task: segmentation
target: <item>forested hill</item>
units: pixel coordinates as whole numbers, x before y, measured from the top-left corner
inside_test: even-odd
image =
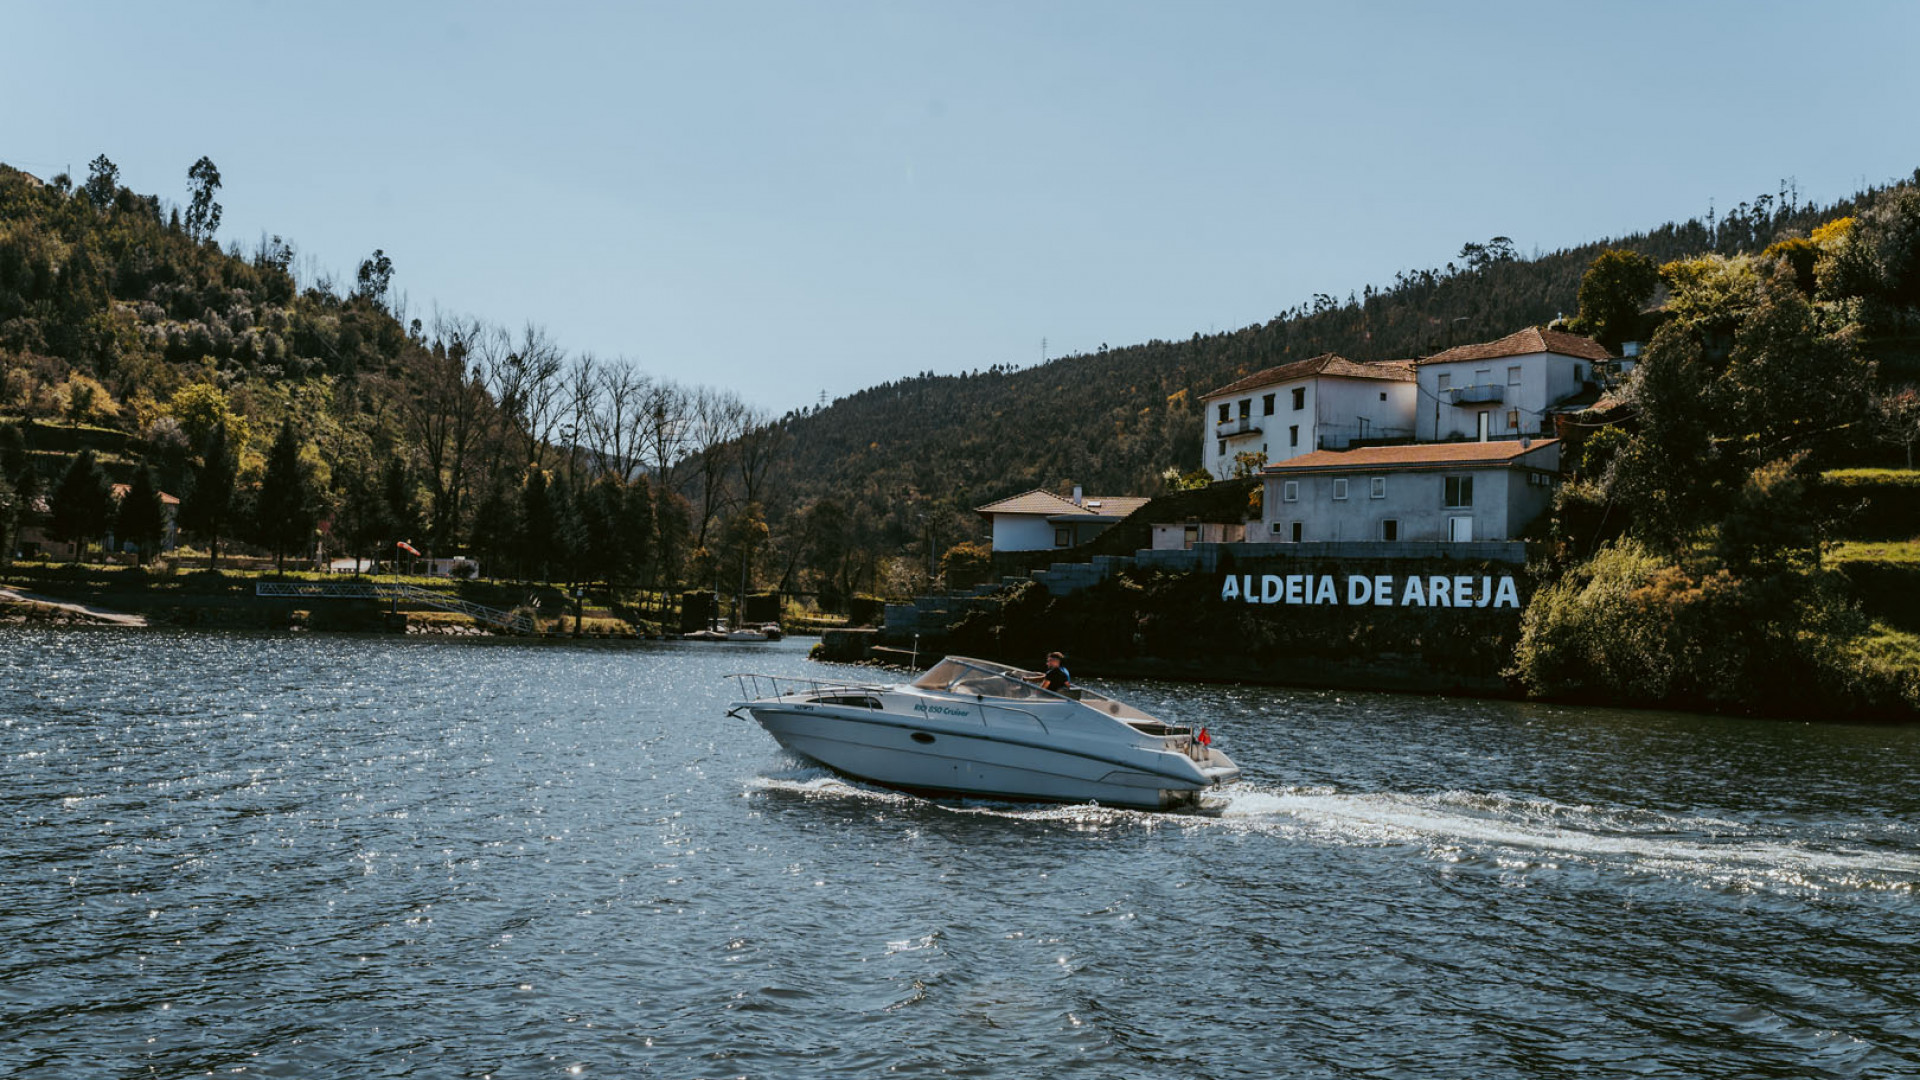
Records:
[[[1151,494],[1169,466],[1184,472],[1199,467],[1201,425],[1197,395],[1259,369],[1332,351],[1360,360],[1410,358],[1463,342],[1488,340],[1574,312],[1581,276],[1597,253],[1612,247],[1635,250],[1659,263],[1709,252],[1752,252],[1867,205],[1885,193],[1871,190],[1833,205],[1808,205],[1786,188],[1718,214],[1524,259],[1506,238],[1465,245],[1458,260],[1443,267],[1396,274],[1391,284],[1342,299],[1320,295],[1265,322],[1234,331],[1099,350],[1023,369],[995,368],[958,375],[925,374],[877,386],[791,418],[792,494],[799,505],[824,496],[842,500],[869,522],[886,521],[903,541],[924,533],[929,512],[956,531],[967,529],[967,509],[1020,490],[1072,481],[1104,494]]]

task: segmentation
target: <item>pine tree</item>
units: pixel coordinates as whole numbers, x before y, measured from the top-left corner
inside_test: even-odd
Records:
[[[114,531],[117,541],[134,543],[138,560],[142,565],[164,534],[164,509],[155,475],[151,467],[143,464],[136,473],[127,494],[122,498],[115,514]]]
[[[555,517],[552,502],[552,488],[544,471],[537,468],[529,472],[522,492],[522,525],[518,539],[518,561],[523,574],[537,580],[547,580],[552,563],[555,543]]]
[[[203,448],[200,462],[194,472],[192,488],[182,506],[183,524],[209,541],[209,569],[217,569],[219,538],[229,527],[234,505],[237,474],[237,460],[229,444],[226,423],[220,420],[212,429]]]
[[[300,441],[289,418],[284,421],[269,452],[256,506],[256,528],[259,539],[274,552],[277,570],[284,571],[286,551],[301,549],[314,528],[314,500],[312,490],[299,461]]]
[[[56,488],[51,503],[51,530],[56,539],[76,542],[79,556],[84,557],[89,539],[103,535],[111,522],[112,498],[107,480],[92,450],[82,450],[71,459]]]

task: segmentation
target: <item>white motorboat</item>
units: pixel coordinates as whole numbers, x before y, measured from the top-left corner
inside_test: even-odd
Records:
[[[747,674],[735,676],[743,698],[729,706],[730,717],[748,711],[784,748],[854,777],[910,791],[1163,809],[1194,805],[1202,791],[1238,778],[1240,769],[1212,744],[1206,729],[1164,722],[1122,702],[1082,687],[1055,693],[1037,684],[1038,674],[986,661],[950,656],[909,684],[877,686]]]

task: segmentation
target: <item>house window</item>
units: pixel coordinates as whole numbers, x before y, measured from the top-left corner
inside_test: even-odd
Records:
[[[1507,385],[1511,387],[1519,387],[1521,384],[1521,376],[1522,368],[1516,365],[1508,367],[1507,372]]]
[[[1387,401],[1387,393],[1383,391],[1379,393],[1379,400],[1383,402]]]
[[[1299,425],[1293,425],[1289,427],[1289,445],[1296,448],[1299,444]]]
[[[1071,531],[1069,528],[1059,527],[1054,530],[1054,546],[1058,548],[1063,548],[1071,546]]]
[[[1450,390],[1452,385],[1452,378],[1451,373],[1440,373],[1437,377],[1437,389],[1442,392]]]
[[[1478,369],[1474,372],[1473,385],[1491,385],[1491,369]]]
[[[1219,440],[1217,454],[1220,456],[1224,457],[1226,452],[1226,440]]]
[[[1294,520],[1291,524],[1291,541],[1295,543],[1302,543],[1303,535],[1303,522]]]
[[[1184,527],[1183,544],[1184,549],[1189,550],[1193,548],[1199,539],[1199,527],[1196,525],[1189,525]]]
[[[1335,478],[1332,484],[1332,498],[1336,501],[1344,501],[1348,499],[1349,481],[1345,478]]]
[[[1509,431],[1518,432],[1520,427],[1520,417],[1519,410],[1515,409],[1510,409],[1507,413],[1507,427]]]
[[[1584,382],[1589,381],[1586,366],[1581,364],[1576,364],[1574,369],[1577,382]]]
[[[1386,478],[1382,476],[1371,477],[1370,486],[1370,498],[1377,499],[1386,498]]]
[[[1444,506],[1448,508],[1467,508],[1473,505],[1472,475],[1465,476],[1449,476],[1445,478],[1445,487]]]
[[[1305,387],[1291,389],[1292,409],[1296,411],[1304,409],[1305,397]]]
[[[1380,540],[1388,542],[1398,541],[1398,524],[1397,519],[1383,519],[1380,524]]]
[[[1297,481],[1286,481],[1283,485],[1283,491],[1282,496],[1284,502],[1294,502],[1298,501],[1298,490],[1299,486]]]
[[[1251,406],[1252,402],[1250,398],[1239,401],[1239,419],[1244,420],[1249,419],[1251,414]]]
[[[1274,415],[1276,404],[1276,394],[1270,394],[1263,395],[1263,406],[1262,415]]]
[[[1218,407],[1218,421],[1223,423],[1228,422],[1231,418],[1230,403],[1222,402]]]

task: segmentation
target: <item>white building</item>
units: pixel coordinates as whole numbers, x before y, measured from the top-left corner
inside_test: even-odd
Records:
[[[1405,440],[1414,437],[1416,390],[1411,362],[1358,363],[1330,353],[1314,358],[1264,370],[1203,395],[1203,468],[1218,479],[1231,477],[1238,453],[1263,452],[1269,464],[1323,449],[1344,449],[1356,441]]]
[[[1460,346],[1414,362],[1419,399],[1415,423],[1417,441],[1492,440],[1555,435],[1552,412],[1579,399],[1598,400],[1601,372],[1613,362],[1605,348],[1589,338],[1541,328],[1529,328],[1492,342]]]
[[[1559,478],[1559,442],[1520,440],[1364,447],[1345,451],[1319,451],[1270,466],[1264,472],[1263,514],[1260,540],[1273,542],[1374,541],[1500,541],[1517,539],[1528,524],[1550,507]]]
[[[991,549],[995,551],[1031,551],[1074,547],[1090,540],[1149,501],[1143,497],[1087,496],[1076,486],[1070,499],[1039,488],[976,508],[976,512],[990,520],[992,530]]]

